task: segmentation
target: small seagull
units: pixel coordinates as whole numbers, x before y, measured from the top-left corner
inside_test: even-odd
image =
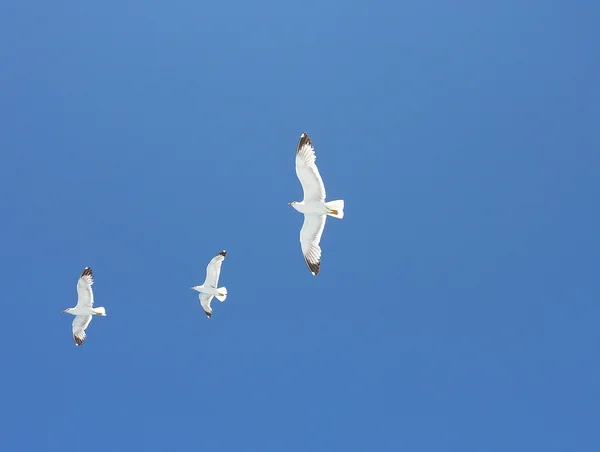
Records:
[[[294,201],[289,204],[304,215],[304,222],[300,234],[301,248],[307,265],[311,273],[316,276],[320,272],[321,254],[320,241],[325,225],[327,215],[340,219],[344,217],[344,200],[325,201],[326,193],[322,178],[315,163],[316,157],[312,143],[308,135],[304,132],[300,138],[296,153],[296,174],[303,188],[304,198],[301,202]]]
[[[93,315],[106,316],[105,307],[93,308],[94,301],[93,297],[92,286],[94,282],[92,270],[90,267],[85,267],[78,281],[77,286],[78,298],[77,305],[73,308],[68,308],[62,311],[64,313],[69,313],[75,316],[72,325],[73,338],[76,346],[82,346],[86,339],[86,335],[85,331],[91,321]]]
[[[224,249],[210,261],[206,269],[206,277],[204,283],[199,286],[194,286],[190,289],[200,292],[199,298],[202,307],[208,318],[211,318],[212,314],[212,309],[210,305],[214,296],[221,302],[225,301],[227,295],[227,291],[226,287],[221,287],[217,288],[222,264],[227,253]]]

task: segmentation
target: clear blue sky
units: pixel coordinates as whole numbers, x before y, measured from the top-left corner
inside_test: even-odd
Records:
[[[600,4],[592,1],[386,1],[231,2],[153,1],[54,2],[9,0],[0,4],[0,107],[1,297],[0,338],[2,345],[0,448],[4,451],[44,450],[127,451],[406,451],[415,452],[600,451],[599,381],[600,149]],[[330,199],[346,199],[345,219],[329,219],[323,237],[321,274],[311,277],[300,253],[299,232],[303,217],[286,203],[303,197],[294,169],[294,151],[301,132],[310,133]],[[85,265],[94,268],[96,301],[109,315],[92,321],[85,346],[76,348],[70,335],[72,317],[60,311],[76,303],[76,280]],[[221,249],[229,250],[220,279],[230,293],[207,320],[191,287],[203,281],[206,263]]]

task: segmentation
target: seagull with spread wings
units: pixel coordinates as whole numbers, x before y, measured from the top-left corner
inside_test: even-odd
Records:
[[[226,287],[218,287],[218,282],[221,270],[221,267],[227,253],[225,249],[212,258],[206,269],[206,277],[204,283],[199,286],[194,286],[190,289],[200,292],[199,298],[202,307],[208,318],[211,318],[212,314],[211,302],[214,296],[221,302],[225,301],[227,295],[227,291]]]
[[[92,319],[92,315],[106,316],[106,312],[104,307],[93,308],[94,301],[92,288],[93,282],[94,284],[92,269],[88,267],[85,267],[78,281],[77,286],[78,298],[77,305],[73,308],[68,308],[62,311],[64,313],[69,313],[75,316],[72,325],[73,338],[76,346],[82,346],[86,339],[86,335],[85,331]]]
[[[304,194],[304,201],[288,203],[298,211],[304,214],[304,222],[300,234],[301,248],[307,265],[312,274],[316,276],[319,272],[321,260],[321,249],[319,245],[326,221],[328,215],[341,220],[344,216],[344,200],[325,201],[326,193],[322,178],[315,163],[316,157],[313,146],[308,134],[303,133],[300,138],[296,153],[296,174],[302,186]]]

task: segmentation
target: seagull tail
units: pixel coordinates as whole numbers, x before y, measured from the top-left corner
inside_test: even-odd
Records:
[[[224,302],[227,296],[227,291],[226,287],[221,287],[217,289],[217,293],[218,292],[215,296],[219,302]]]
[[[344,200],[333,200],[335,201],[330,201],[326,203],[327,213],[327,215],[331,216],[335,218],[342,219],[344,216]]]
[[[106,312],[104,307],[97,307],[99,308],[94,308],[94,311],[95,315],[106,316]]]

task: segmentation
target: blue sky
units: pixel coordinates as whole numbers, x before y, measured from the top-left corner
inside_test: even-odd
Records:
[[[0,105],[1,297],[0,339],[3,344],[1,450],[47,450],[374,451],[597,451],[600,447],[598,399],[600,224],[598,55],[600,6],[593,1],[417,2],[144,2],[140,1],[54,2],[8,0],[0,5]],[[322,273],[313,278],[303,262],[298,237],[303,218],[286,203],[303,197],[294,169],[294,148],[302,131],[310,133],[330,199],[346,199],[345,219],[329,219],[322,240]],[[92,320],[85,346],[75,348],[70,331],[72,318],[60,311],[76,303],[76,280],[85,265],[94,268],[96,305],[105,306],[109,316]],[[221,249],[229,250],[220,279],[230,293],[207,320],[191,287],[203,281],[206,263]]]

